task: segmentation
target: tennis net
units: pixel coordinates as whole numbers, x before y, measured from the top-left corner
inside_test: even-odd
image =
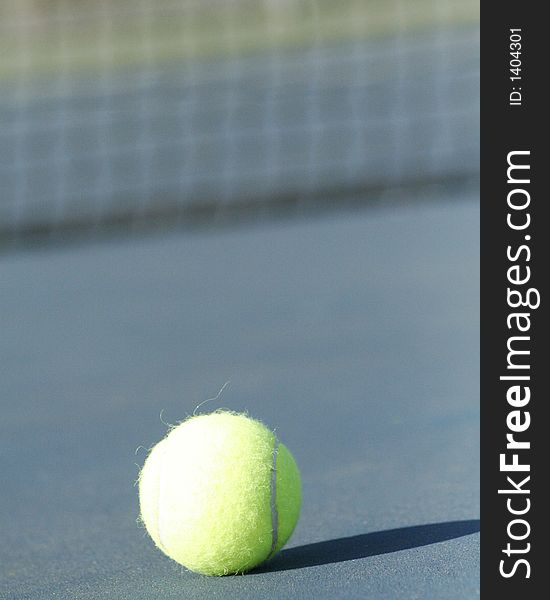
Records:
[[[479,5],[469,0],[96,0],[4,0],[0,5],[0,237],[11,239],[68,228],[95,230],[107,226],[192,219],[200,214],[208,218],[231,211],[307,202],[314,207],[353,193],[364,199],[393,188],[475,180],[479,173]]]

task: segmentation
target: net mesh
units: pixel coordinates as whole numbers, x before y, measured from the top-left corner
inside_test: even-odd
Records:
[[[479,2],[460,0],[179,0],[5,0],[0,5],[0,235],[14,237],[66,227],[92,227],[182,215],[273,203],[328,198],[395,187],[476,178],[479,171]]]

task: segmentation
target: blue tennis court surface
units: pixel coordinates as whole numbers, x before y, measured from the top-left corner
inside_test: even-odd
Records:
[[[214,230],[135,237],[7,253],[0,259],[0,345],[2,418],[0,422],[0,599],[164,599],[223,598],[470,599],[478,595],[478,412],[479,290],[478,207],[475,196],[459,195],[444,202]],[[219,401],[206,406],[245,410],[270,425],[295,455],[302,471],[304,500],[301,519],[288,547],[266,567],[244,576],[209,578],[189,573],[163,556],[138,525],[137,473],[149,447],[164,435],[166,425],[185,418],[203,400],[213,396],[230,380]]]

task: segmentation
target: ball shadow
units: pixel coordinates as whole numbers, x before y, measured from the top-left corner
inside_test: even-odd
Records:
[[[358,559],[410,549],[445,541],[479,532],[481,522],[477,519],[445,522],[405,527],[324,541],[300,546],[284,550],[268,563],[252,572],[257,573],[297,569]]]

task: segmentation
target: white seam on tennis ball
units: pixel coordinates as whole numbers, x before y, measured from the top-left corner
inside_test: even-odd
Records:
[[[278,541],[278,514],[276,500],[277,502],[277,493],[276,489],[277,477],[277,460],[279,445],[279,440],[275,437],[273,453],[273,460],[271,472],[271,491],[270,496],[272,528],[272,542],[270,551],[268,557],[269,558],[275,553]]]

